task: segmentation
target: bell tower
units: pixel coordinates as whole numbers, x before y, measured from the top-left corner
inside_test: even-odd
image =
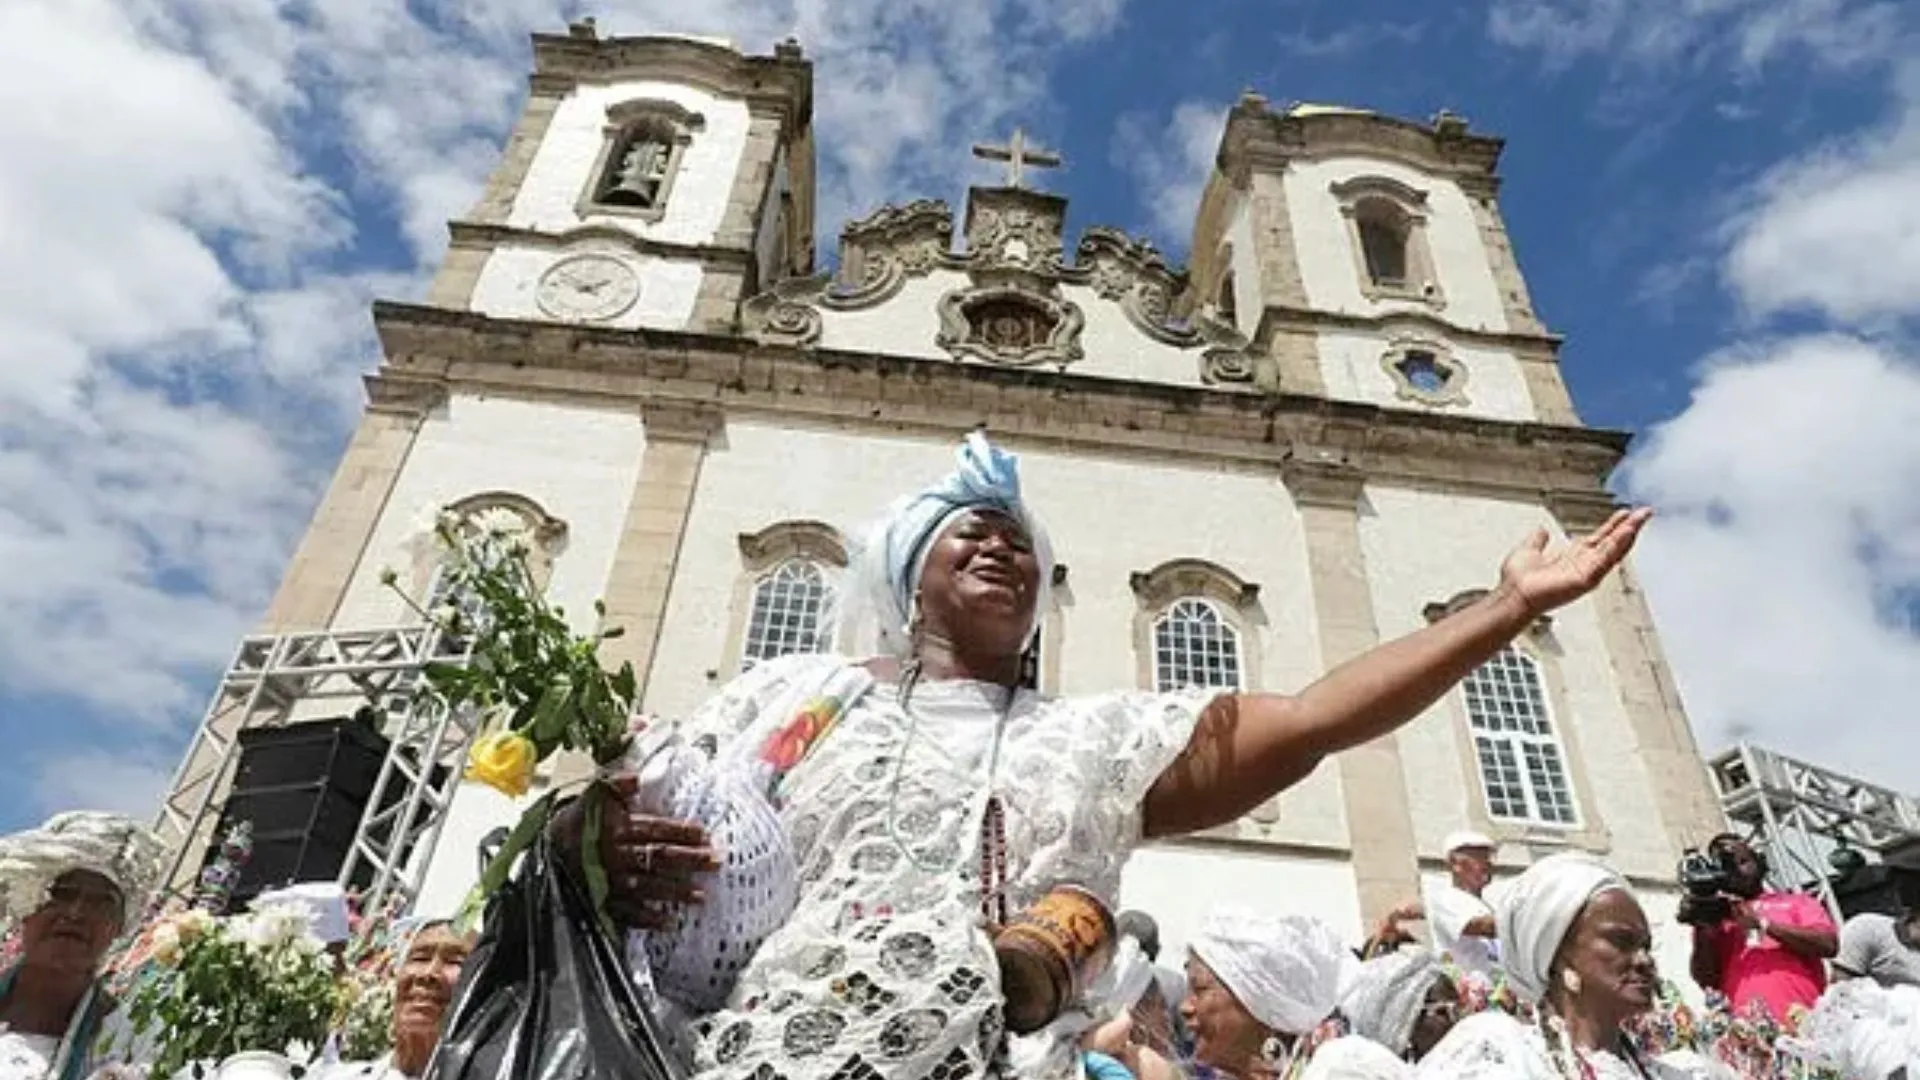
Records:
[[[1192,304],[1248,337],[1283,392],[1367,403],[1402,410],[1571,426],[1580,424],[1557,365],[1560,340],[1535,313],[1498,206],[1500,138],[1470,130],[1467,120],[1444,111],[1423,124],[1347,107],[1305,104],[1274,106],[1249,90],[1229,113],[1214,173],[1202,194],[1191,250]]]
[[[780,44],[770,56],[746,56],[720,40],[686,37],[601,38],[591,19],[582,19],[562,35],[535,35],[529,98],[480,200],[464,217],[450,223],[450,247],[429,294],[430,305],[493,317],[609,327],[726,332],[735,326],[741,301],[784,277],[812,272],[814,198],[811,66],[793,40]]]

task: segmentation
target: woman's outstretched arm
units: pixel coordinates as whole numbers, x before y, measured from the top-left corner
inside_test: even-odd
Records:
[[[1150,838],[1178,835],[1230,822],[1308,775],[1326,757],[1390,733],[1414,718],[1518,635],[1538,617],[1590,592],[1629,553],[1651,510],[1619,511],[1591,534],[1548,552],[1546,530],[1538,529],[1503,562],[1499,585],[1476,603],[1424,629],[1379,646],[1339,666],[1297,694],[1223,694],[1204,711],[1186,751],[1156,782],[1145,799],[1145,832]]]

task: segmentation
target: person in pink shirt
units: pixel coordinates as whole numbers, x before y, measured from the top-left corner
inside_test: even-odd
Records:
[[[1724,992],[1737,1012],[1745,1013],[1756,1000],[1776,1019],[1784,1022],[1795,1005],[1811,1009],[1827,985],[1826,961],[1838,952],[1838,930],[1823,904],[1816,898],[1799,892],[1768,892],[1764,890],[1765,863],[1745,840],[1733,834],[1721,834],[1708,845],[1708,853],[1720,862],[1728,879],[1727,893],[1719,898],[1683,897],[1677,918],[1695,927],[1690,973],[1700,986]]]

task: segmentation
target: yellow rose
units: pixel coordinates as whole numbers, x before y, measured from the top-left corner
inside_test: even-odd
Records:
[[[482,736],[471,747],[465,772],[466,779],[484,783],[511,797],[520,797],[529,790],[537,761],[537,749],[529,739],[515,731],[505,730]]]

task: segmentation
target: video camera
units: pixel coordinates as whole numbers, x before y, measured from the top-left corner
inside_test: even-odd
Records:
[[[1689,925],[1716,925],[1731,915],[1731,903],[1724,897],[1735,887],[1736,869],[1728,852],[1690,848],[1685,851],[1678,866],[1676,876],[1689,902],[1683,904],[1677,918],[1681,923]]]

